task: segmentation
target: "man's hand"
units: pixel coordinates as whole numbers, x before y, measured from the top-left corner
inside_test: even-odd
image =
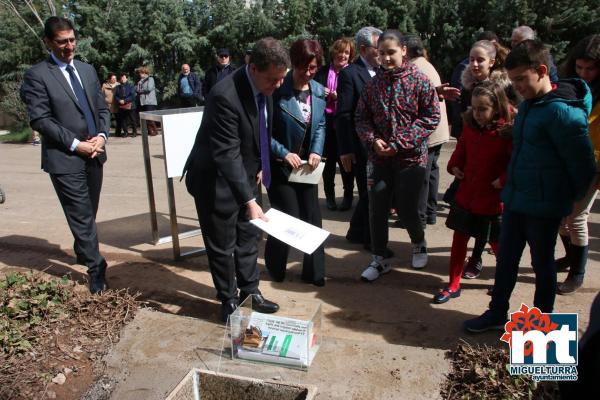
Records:
[[[90,154],[90,158],[94,158],[99,154],[104,152],[105,140],[103,136],[98,135],[91,138],[86,141],[87,143],[91,143],[93,146],[93,151],[91,155]]]
[[[302,161],[299,156],[295,153],[290,153],[289,153],[285,156],[285,160],[291,167],[295,169],[300,167],[302,163]]]
[[[268,221],[268,219],[264,214],[261,208],[257,203],[255,200],[252,200],[246,204],[246,211],[248,220],[259,219],[259,218],[263,220],[264,221]]]
[[[389,157],[393,156],[397,154],[397,151],[386,143],[383,139],[378,139],[374,142],[373,147],[374,151],[375,149],[376,154],[382,157]]]
[[[492,182],[492,186],[496,189],[502,189],[502,185],[500,179],[501,178],[498,178]]]
[[[451,171],[452,171],[452,173],[457,179],[462,180],[464,177],[464,173],[461,169],[457,167],[453,167]]]
[[[335,91],[330,91],[328,94],[328,98],[333,101],[336,101],[337,99],[337,92]]]
[[[352,171],[352,164],[356,163],[356,158],[354,153],[350,153],[346,154],[340,155],[340,159],[343,167],[345,171],[349,173],[350,172]]]
[[[461,90],[450,86],[449,87],[449,83],[445,83],[435,88],[437,93],[440,98],[449,100],[450,101],[455,101],[459,99],[461,95]]]
[[[321,160],[321,156],[315,153],[311,153],[309,156],[308,163],[312,171],[318,167]]]
[[[75,149],[75,152],[80,155],[88,158],[92,158],[92,154],[94,154],[94,144],[93,144],[88,141],[80,141]]]
[[[256,184],[259,185],[261,184],[262,180],[262,171],[259,171],[256,176]]]

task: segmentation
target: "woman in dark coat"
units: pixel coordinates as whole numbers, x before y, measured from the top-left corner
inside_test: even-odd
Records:
[[[318,200],[318,186],[314,184],[295,183],[288,181],[292,168],[298,168],[306,161],[313,170],[320,164],[325,138],[325,95],[323,86],[313,80],[322,60],[322,48],[316,40],[301,39],[293,43],[290,49],[292,69],[286,77],[283,84],[273,95],[274,112],[273,119],[273,136],[271,142],[271,182],[267,192],[272,207],[320,228],[322,223]],[[285,278],[289,246],[269,235],[265,250],[265,264],[272,278],[276,281],[281,281]],[[322,245],[311,254],[304,254],[302,280],[317,286],[325,286],[324,246]]]
[[[354,42],[351,38],[342,38],[335,41],[332,45],[329,51],[329,63],[320,69],[313,79],[324,86],[327,103],[326,110],[326,131],[324,155],[326,159],[323,175],[323,182],[327,208],[330,210],[337,210],[344,211],[350,209],[352,205],[353,196],[354,180],[353,172],[346,172],[342,166],[341,162],[338,156],[337,144],[334,121],[336,113],[337,99],[337,81],[339,72],[348,65],[354,58],[356,53]],[[344,195],[342,203],[338,206],[336,203],[334,185],[336,169],[336,163],[340,166],[340,171],[343,183]]]

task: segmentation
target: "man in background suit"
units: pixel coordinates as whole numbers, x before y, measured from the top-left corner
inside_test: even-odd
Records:
[[[377,42],[382,31],[373,27],[363,27],[356,34],[356,45],[359,52],[359,58],[352,64],[341,70],[339,74],[337,91],[338,97],[336,121],[335,120],[338,148],[343,168],[348,172],[354,171],[357,187],[359,194],[359,199],[351,219],[349,229],[346,236],[347,240],[354,243],[362,243],[366,248],[370,248],[370,235],[366,165],[367,165],[367,154],[355,131],[354,116],[357,104],[364,84],[374,77],[380,65],[378,55]]]
[[[37,64],[27,71],[21,89],[21,98],[26,103],[31,127],[39,132],[42,138],[42,168],[49,174],[75,240],[74,249],[78,263],[87,266],[91,293],[98,293],[106,289],[105,274],[107,263],[100,254],[95,220],[98,206],[103,174],[103,165],[106,160],[105,145],[110,127],[110,117],[96,72],[92,66],[74,59],[76,40],[74,29],[70,19],[51,17],[45,21],[44,41],[51,53],[48,59]]]
[[[250,64],[239,69],[216,84],[208,96],[202,122],[184,170],[188,192],[194,197],[212,276],[218,299],[222,302],[221,317],[225,323],[228,317],[245,298],[252,294],[253,306],[259,312],[272,313],[278,310],[278,305],[265,299],[259,290],[259,271],[257,265],[257,253],[258,229],[248,221],[258,218],[266,218],[257,202],[257,182],[269,187],[271,178],[269,162],[272,121],[272,94],[282,83],[289,65],[289,55],[280,42],[272,38],[258,40],[254,47]]]

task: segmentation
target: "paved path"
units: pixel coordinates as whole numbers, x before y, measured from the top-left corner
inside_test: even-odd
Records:
[[[327,284],[323,289],[300,282],[301,254],[292,252],[287,279],[284,283],[272,283],[264,271],[261,246],[262,292],[275,301],[315,299],[323,302],[325,342],[309,373],[241,365],[226,360],[220,369],[265,378],[276,376],[289,381],[315,383],[319,386],[320,399],[387,398],[438,398],[440,381],[449,368],[443,354],[455,346],[459,338],[498,345],[499,333],[468,337],[461,330],[462,321],[482,312],[489,300],[485,290],[493,283],[494,257],[484,254],[484,270],[480,279],[464,282],[462,296],[444,305],[432,305],[431,296],[446,283],[452,232],[444,226],[447,209],[441,210],[437,225],[427,228],[430,256],[429,266],[420,272],[409,269],[410,249],[406,232],[397,228],[390,228],[391,247],[396,254],[393,271],[372,284],[361,283],[358,277],[371,258],[360,246],[347,243],[344,238],[350,212],[330,212],[325,210],[322,193],[324,228],[332,232],[326,248]],[[219,310],[205,256],[174,262],[170,245],[152,246],[141,144],[141,137],[126,139],[114,138],[110,140],[98,221],[101,250],[109,262],[108,279],[113,288],[127,287],[140,292],[142,299],[164,313],[142,313],[126,331],[122,341],[108,359],[114,374],[124,374],[113,397],[122,399],[147,398],[162,398],[191,366],[215,368],[215,356],[220,353],[222,328],[216,323]],[[31,268],[57,275],[70,271],[77,280],[84,277],[84,269],[73,264],[72,239],[48,176],[40,170],[40,148],[29,145],[0,144],[0,181],[8,200],[0,206],[0,272],[15,268]],[[557,297],[556,310],[562,312],[578,312],[580,332],[587,326],[590,303],[600,287],[600,207],[595,205],[590,218],[590,262],[583,290],[574,295]],[[150,137],[161,236],[169,235],[168,212],[161,145],[162,136]],[[510,305],[515,312],[521,302],[531,305],[534,279],[529,256],[526,251],[517,287]],[[180,231],[197,228],[194,205],[183,184],[175,182]],[[203,245],[200,236],[182,241],[182,252]],[[443,170],[454,145],[444,146],[440,160]],[[442,191],[449,184],[449,175],[442,172]],[[559,247],[557,257],[564,252]]]

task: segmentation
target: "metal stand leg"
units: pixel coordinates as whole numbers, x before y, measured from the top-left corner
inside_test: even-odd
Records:
[[[165,159],[165,170],[168,198],[170,226],[171,236],[163,237],[159,237],[156,207],[152,177],[151,163],[148,134],[148,121],[140,116],[140,124],[142,132],[142,139],[147,188],[153,241],[155,245],[173,242],[173,253],[175,260],[180,260],[185,257],[196,255],[205,254],[206,250],[202,248],[194,250],[181,254],[180,244],[179,240],[200,235],[202,230],[198,229],[179,234],[176,210],[173,178],[168,178],[167,164]],[[163,145],[163,154],[166,155],[165,146],[165,131],[163,125],[163,133],[162,137]]]
[[[170,223],[173,252],[175,260],[180,260],[180,247],[179,240],[178,225],[174,195],[173,178],[167,178],[167,183],[168,201],[169,209]]]
[[[155,200],[153,184],[149,145],[148,137],[147,122],[146,120],[140,118],[140,122],[142,133],[142,144],[144,160],[149,205],[152,234],[154,244],[159,243],[159,237],[157,219]]]

